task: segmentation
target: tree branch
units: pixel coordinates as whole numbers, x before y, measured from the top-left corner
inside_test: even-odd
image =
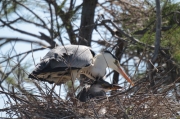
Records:
[[[15,67],[18,67],[21,62],[28,54],[25,54],[21,60],[12,68],[10,72],[6,73],[4,77],[0,82],[0,86],[4,80],[17,68]]]
[[[19,2],[15,0],[14,2],[15,2],[20,5],[24,7],[25,8],[35,16],[43,23],[43,26],[46,26],[46,24],[37,14],[27,7]]]
[[[0,37],[0,42],[1,40],[5,40],[5,42],[3,42],[2,44],[0,44],[0,47],[1,47],[6,44],[12,41],[16,41],[16,42],[34,43],[44,47],[49,47],[47,45],[41,42],[38,41],[35,41],[35,40],[26,40],[26,39],[22,39],[22,38],[6,38],[6,37]],[[5,39],[6,39],[6,40]]]
[[[26,52],[21,53],[8,58],[8,59],[1,61],[0,64],[6,61],[15,57],[17,57],[24,54],[28,54],[32,52],[32,49]],[[33,52],[46,49],[49,48],[54,48],[51,46],[42,48],[33,49]]]
[[[40,36],[27,32],[26,31],[15,28],[10,25],[12,23],[7,23],[1,19],[0,18],[0,23],[1,21],[4,25],[5,26],[6,26],[12,29],[13,30],[14,30],[21,33],[35,37],[41,39]]]

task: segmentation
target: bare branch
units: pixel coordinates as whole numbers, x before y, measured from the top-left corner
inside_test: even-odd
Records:
[[[15,57],[16,57],[20,56],[24,54],[28,54],[32,52],[32,50],[29,50],[29,51],[21,53],[17,55],[10,57],[7,59],[0,62],[0,64],[6,61]],[[53,48],[50,46],[48,47],[41,48],[33,49],[33,52],[43,50],[49,48]]]
[[[10,72],[6,73],[2,80],[0,82],[1,85],[2,83],[14,70],[18,67],[21,62],[28,54],[25,54],[21,60],[16,64],[18,65],[16,65],[12,68]]]
[[[5,40],[5,42],[0,44],[0,47],[12,41],[21,42],[28,43],[32,43],[37,44],[44,47],[49,47],[47,45],[39,41],[34,40],[30,40],[19,38],[12,38],[0,37],[0,41],[3,40]]]
[[[29,11],[39,19],[43,24],[43,26],[46,26],[46,23],[43,21],[45,20],[43,20],[34,12],[26,6],[15,0],[13,1],[27,9]]]
[[[18,29],[11,26],[10,23],[7,23],[1,19],[0,20],[3,24],[3,25],[8,27],[11,28],[11,29],[21,33],[35,37],[40,39],[40,36],[27,32],[23,30]],[[12,22],[11,21],[11,23],[12,23]]]

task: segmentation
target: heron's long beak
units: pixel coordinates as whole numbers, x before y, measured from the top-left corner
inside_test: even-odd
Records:
[[[106,84],[101,86],[103,86],[103,87],[106,91],[111,90],[115,90],[122,89],[122,87],[117,85],[111,84]]]
[[[121,65],[117,64],[118,70],[118,72],[130,83],[133,87],[134,85],[134,83],[133,82],[123,70],[120,66]]]
[[[111,87],[108,88],[111,90],[115,90],[123,88],[117,85],[113,85],[113,83]]]

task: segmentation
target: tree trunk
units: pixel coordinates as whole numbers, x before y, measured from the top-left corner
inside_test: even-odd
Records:
[[[155,83],[153,78],[156,72],[152,69],[154,69],[153,64],[155,64],[156,61],[158,57],[159,53],[160,46],[161,32],[161,13],[160,0],[155,0],[156,4],[156,32],[155,43],[155,47],[153,56],[151,60],[152,64],[149,62],[149,77],[150,87],[152,87],[156,84]]]
[[[81,19],[80,29],[79,36],[80,36],[79,40],[79,44],[84,45],[90,46],[91,45],[91,41],[93,29],[94,27],[93,28],[94,20],[94,15],[97,2],[97,0],[83,0],[82,14]]]
[[[94,19],[94,15],[97,2],[97,0],[83,0],[83,5],[82,10],[81,21],[79,34],[80,38],[79,36],[79,42],[78,44],[82,45],[91,46],[91,41],[93,29]],[[84,85],[84,82],[82,81],[88,81],[89,79],[84,75],[80,75],[80,85]]]

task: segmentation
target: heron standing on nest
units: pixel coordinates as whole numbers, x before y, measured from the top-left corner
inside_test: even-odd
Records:
[[[94,51],[92,51],[90,47],[85,46],[81,45],[67,45],[63,46],[59,46],[53,49],[47,53],[41,61],[41,62],[36,65],[36,67],[29,76],[29,78],[35,79],[48,82],[51,83],[61,84],[66,82],[71,79],[74,80],[77,78],[79,78],[80,74],[85,74],[88,78],[96,80],[96,79],[100,79],[105,76],[106,72],[106,68],[109,67],[114,70],[121,74],[133,87],[134,84],[128,76],[122,69],[118,60],[111,52],[107,51],[105,51],[97,55],[95,55]]]

